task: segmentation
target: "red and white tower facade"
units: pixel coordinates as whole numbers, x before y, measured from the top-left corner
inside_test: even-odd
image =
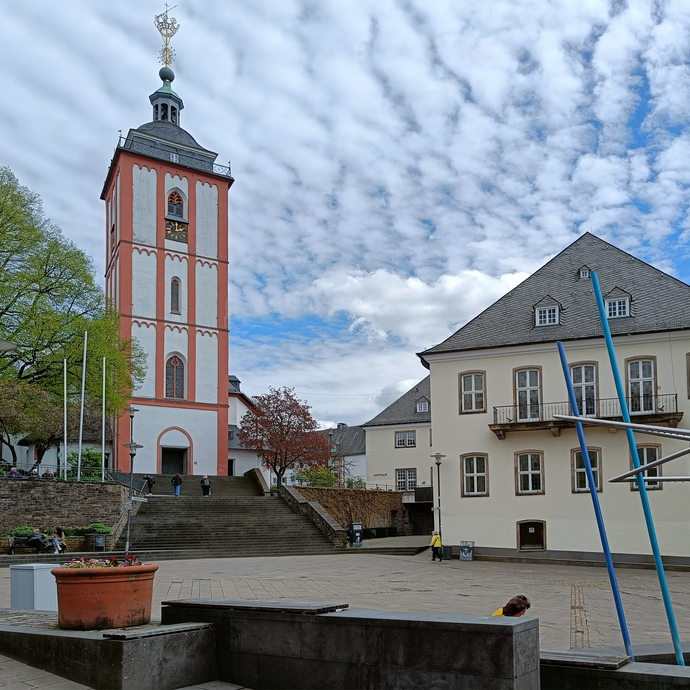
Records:
[[[135,416],[134,441],[144,447],[137,452],[136,467],[137,472],[228,475],[228,191],[234,181],[228,167],[215,164],[217,154],[201,147],[179,124],[183,101],[172,89],[174,73],[167,65],[159,71],[163,85],[151,95],[152,121],[128,132],[115,151],[101,195],[106,205],[106,294],[121,315],[121,337],[136,339],[147,355],[148,372],[142,384],[133,392],[132,405],[139,410]],[[114,467],[129,472],[130,415],[126,412],[117,422]]]

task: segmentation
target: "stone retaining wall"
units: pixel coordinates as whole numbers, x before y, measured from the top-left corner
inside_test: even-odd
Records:
[[[340,525],[335,519],[316,502],[310,501],[299,493],[294,486],[282,485],[280,488],[280,495],[295,512],[307,515],[322,532],[337,546],[343,548],[347,546],[347,530]]]
[[[331,517],[341,525],[349,527],[352,522],[362,522],[365,528],[394,527],[398,528],[398,534],[402,535],[410,533],[409,525],[405,523],[402,499],[402,493],[396,492],[356,489],[315,487],[293,486],[297,491],[309,501],[319,504]]]
[[[128,495],[128,488],[117,483],[71,482],[36,480],[0,480],[0,529],[7,531],[19,526],[28,525],[50,530],[56,525],[74,527],[85,527],[92,523],[99,522],[111,527],[116,524],[123,510],[124,502]]]

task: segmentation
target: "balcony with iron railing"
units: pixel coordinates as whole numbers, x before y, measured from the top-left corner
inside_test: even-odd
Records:
[[[554,436],[560,436],[561,428],[574,428],[574,423],[566,420],[555,419],[555,415],[574,415],[569,402],[555,402],[553,403],[528,403],[493,407],[494,422],[488,426],[500,439],[505,439],[505,432],[528,431],[549,429]],[[667,424],[671,427],[676,427],[683,416],[683,412],[678,411],[677,394],[645,395],[627,398],[627,404],[632,420],[641,423]],[[580,413],[587,417],[595,417],[605,419],[621,420],[622,416],[619,398],[588,399]]]

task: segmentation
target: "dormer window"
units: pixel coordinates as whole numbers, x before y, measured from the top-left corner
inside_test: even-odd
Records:
[[[173,191],[168,198],[168,215],[181,218],[184,218],[183,209],[184,204],[181,195],[177,191]]]
[[[429,402],[427,401],[418,401],[416,404],[416,409],[417,413],[425,413],[429,412]]]
[[[559,308],[556,306],[552,306],[548,307],[541,307],[536,309],[535,316],[535,326],[541,326],[558,325],[559,321]]]
[[[586,279],[590,278],[590,269],[585,267],[584,267],[580,269],[579,274],[580,279]]]
[[[608,319],[615,318],[626,317],[630,315],[629,302],[628,297],[623,299],[610,299],[606,300],[606,309]]]

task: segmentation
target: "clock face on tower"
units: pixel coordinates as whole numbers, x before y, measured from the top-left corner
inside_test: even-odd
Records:
[[[171,220],[166,220],[166,239],[168,239],[186,243],[188,241],[187,236],[187,224],[183,222]]]

